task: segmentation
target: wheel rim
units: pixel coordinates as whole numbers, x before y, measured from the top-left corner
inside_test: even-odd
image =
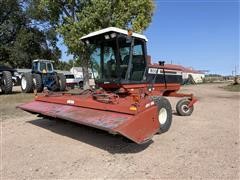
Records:
[[[159,112],[158,117],[159,122],[161,125],[165,124],[167,120],[167,115],[168,117],[167,112],[168,111],[164,108],[161,108]]]
[[[21,84],[22,89],[24,89],[25,91],[27,83],[25,77],[22,77]]]
[[[189,109],[188,105],[184,104],[184,106],[183,104],[181,108],[184,113],[188,113],[190,111],[190,107]]]

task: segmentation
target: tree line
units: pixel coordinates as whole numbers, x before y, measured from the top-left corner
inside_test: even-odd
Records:
[[[68,52],[74,55],[75,59],[75,65],[81,64],[83,67],[83,73],[86,74],[88,69],[91,50],[86,48],[79,38],[93,31],[112,26],[126,29],[130,28],[136,32],[141,32],[147,28],[151,21],[154,9],[154,4],[153,0],[133,0],[129,1],[123,0],[0,0],[0,61],[15,67],[30,67],[33,59],[41,58],[54,60],[56,62],[57,66],[65,68],[71,64],[64,62],[60,62],[61,52],[57,44],[60,35],[63,39],[65,44],[68,48]]]

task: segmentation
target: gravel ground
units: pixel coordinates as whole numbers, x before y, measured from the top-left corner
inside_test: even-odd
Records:
[[[219,84],[205,84],[207,85],[187,86],[183,87],[183,92],[191,92],[195,94],[199,100],[195,106],[195,110],[191,117],[181,117],[173,114],[173,123],[170,129],[167,133],[160,135],[155,135],[150,143],[143,145],[139,145],[128,142],[119,136],[114,136],[102,131],[61,120],[53,120],[43,119],[14,108],[20,103],[30,101],[34,95],[16,93],[9,95],[0,95],[1,141],[1,179],[87,179],[98,178],[123,179],[127,178],[132,179],[165,179],[239,179],[240,152],[239,145],[239,124],[240,94],[236,92],[229,92],[219,87]],[[170,99],[174,108],[177,99]]]

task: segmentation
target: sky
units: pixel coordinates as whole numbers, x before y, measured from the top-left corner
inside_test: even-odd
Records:
[[[151,55],[153,62],[158,62],[159,60],[163,60],[169,63],[179,64],[199,70],[209,70],[209,73],[215,73],[225,75],[231,75],[235,69],[235,65],[239,73],[239,4],[238,0],[216,0],[218,1],[209,0],[162,0],[155,1],[156,6],[151,24],[149,26],[144,33],[148,39],[148,54]],[[60,41],[60,48],[62,51],[62,59],[68,59],[72,57],[66,54],[67,49]]]

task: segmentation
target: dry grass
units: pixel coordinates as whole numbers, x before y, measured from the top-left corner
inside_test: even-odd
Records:
[[[223,87],[223,88],[229,91],[238,92],[240,92],[240,84],[237,84],[233,85],[235,84],[232,84],[228,85]]]

